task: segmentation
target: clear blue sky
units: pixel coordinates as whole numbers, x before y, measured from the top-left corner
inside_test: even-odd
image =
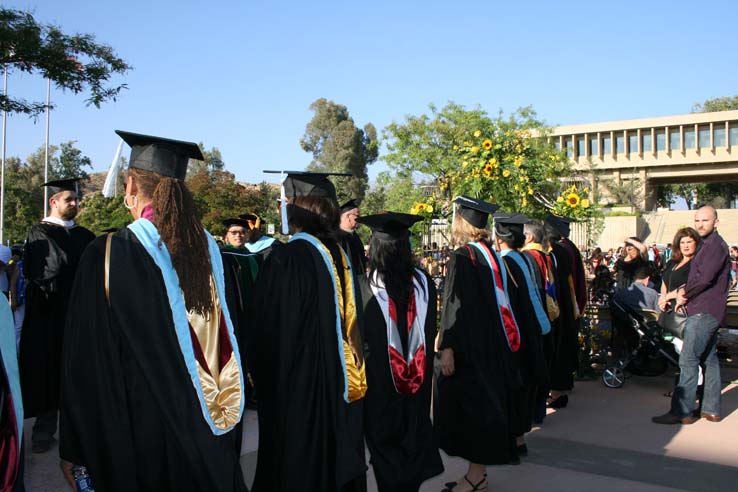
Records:
[[[135,68],[123,78],[129,87],[117,100],[98,109],[85,106],[84,98],[52,89],[51,143],[76,140],[79,148],[93,160],[95,171],[108,167],[118,142],[115,128],[198,142],[221,149],[227,168],[242,181],[263,181],[262,169],[303,169],[311,160],[298,143],[312,114],[307,106],[322,96],[347,106],[358,126],[371,122],[380,130],[390,122],[426,112],[429,102],[441,106],[449,99],[470,107],[478,105],[492,114],[531,104],[548,124],[570,124],[688,113],[694,103],[715,97],[738,94],[738,9],[734,0],[704,2],[662,1],[422,1],[327,2],[323,1],[141,1],[13,0],[3,2],[6,7],[32,10],[38,22],[58,24],[65,32],[93,33]],[[9,117],[6,156],[25,157],[44,143],[44,118]],[[31,77],[13,73],[9,80],[9,93],[40,101],[46,97],[46,82],[38,75]],[[371,175],[385,167],[375,163]]]

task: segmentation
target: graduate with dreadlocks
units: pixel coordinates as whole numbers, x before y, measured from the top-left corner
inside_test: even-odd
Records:
[[[124,201],[135,222],[115,233],[99,237],[90,244],[80,262],[71,296],[64,342],[60,450],[64,470],[71,483],[72,463],[87,466],[96,491],[187,491],[240,492],[246,490],[236,448],[234,427],[240,421],[244,404],[244,378],[238,346],[227,306],[222,262],[217,243],[201,226],[192,196],[184,182],[189,158],[203,160],[198,144],[117,131],[132,148]]]
[[[369,270],[367,275],[361,277],[361,288],[364,307],[364,317],[368,392],[365,401],[365,423],[366,439],[379,492],[417,492],[423,481],[442,472],[443,467],[430,418],[430,410],[437,315],[435,285],[426,272],[416,268],[411,249],[409,227],[422,219],[422,216],[393,212],[362,217],[357,220],[371,228]]]

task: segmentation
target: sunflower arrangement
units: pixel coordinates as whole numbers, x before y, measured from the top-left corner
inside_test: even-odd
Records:
[[[428,217],[432,214],[434,210],[432,204],[423,202],[419,202],[414,204],[409,213],[416,215],[420,215]]]
[[[521,128],[515,125],[499,123],[486,131],[476,130],[453,147],[458,157],[458,166],[445,175],[446,185],[453,190],[453,195],[466,195],[497,203],[506,211],[533,213],[542,207],[533,199],[538,183],[555,179],[567,169],[567,161],[563,155],[544,139],[535,138],[530,130]]]
[[[594,216],[596,212],[590,198],[590,190],[586,187],[579,187],[575,184],[573,184],[562,191],[556,199],[555,207],[553,211],[557,214],[577,219],[586,219]]]

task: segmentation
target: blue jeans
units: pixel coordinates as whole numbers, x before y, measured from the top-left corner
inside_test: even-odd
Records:
[[[680,375],[678,384],[673,393],[671,404],[671,414],[681,417],[690,416],[695,407],[695,401],[698,382],[698,368],[700,363],[704,363],[705,368],[704,379],[704,388],[701,411],[720,416],[721,386],[720,368],[716,350],[717,344],[717,334],[719,327],[719,322],[710,314],[703,313],[689,316],[685,324],[683,346],[679,359]]]

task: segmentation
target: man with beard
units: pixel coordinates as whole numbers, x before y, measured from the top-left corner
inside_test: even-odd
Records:
[[[357,221],[360,215],[359,207],[353,198],[345,203],[340,208],[340,227],[341,231],[339,234],[341,245],[349,257],[356,276],[364,275],[366,269],[366,258],[364,252],[364,246],[356,231],[359,224]]]
[[[23,400],[26,417],[36,417],[32,434],[32,452],[37,453],[47,452],[53,443],[56,430],[59,398],[60,360],[68,299],[79,260],[85,248],[95,237],[91,231],[75,224],[74,219],[78,212],[78,178],[46,182],[49,193],[50,215],[31,228],[26,244],[24,260],[24,272],[27,284],[26,297],[26,314],[22,330],[19,361]]]

